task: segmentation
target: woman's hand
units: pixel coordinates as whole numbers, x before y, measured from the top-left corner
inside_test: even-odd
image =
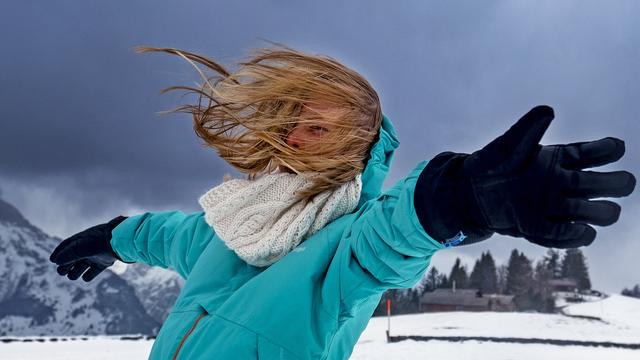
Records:
[[[58,265],[57,272],[61,275],[66,276],[71,280],[77,280],[82,274],[82,279],[87,282],[92,280],[100,273],[115,262],[116,259],[120,260],[116,253],[112,249],[110,244],[111,236],[111,231],[119,224],[128,217],[118,216],[107,223],[94,226],[70,237],[61,242],[52,253],[50,257],[50,261]]]
[[[416,212],[427,233],[447,246],[472,243],[486,239],[495,232],[506,235],[521,237],[544,247],[567,248],[589,245],[595,239],[596,231],[590,224],[601,226],[611,225],[618,220],[621,209],[615,202],[604,200],[589,201],[593,198],[627,196],[634,190],[636,180],[629,171],[595,172],[582,169],[600,166],[620,160],[625,151],[624,141],[610,136],[596,141],[544,146],[538,143],[554,117],[553,109],[543,105],[532,109],[505,133],[481,149],[471,154],[443,152],[429,162],[421,174],[415,192]]]

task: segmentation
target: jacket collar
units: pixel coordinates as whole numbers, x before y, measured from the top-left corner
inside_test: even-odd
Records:
[[[367,201],[376,197],[381,193],[383,182],[389,170],[395,151],[399,145],[399,142],[396,131],[389,118],[383,114],[382,124],[375,141],[369,153],[369,157],[362,175],[362,181],[363,185],[358,208]]]

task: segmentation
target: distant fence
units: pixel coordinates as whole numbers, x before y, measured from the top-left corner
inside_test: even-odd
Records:
[[[0,343],[25,342],[37,342],[41,343],[46,342],[53,342],[78,341],[84,341],[100,339],[115,340],[130,340],[134,341],[139,340],[153,340],[157,337],[146,335],[123,335],[119,336],[115,335],[116,336],[58,336],[36,337],[0,337]]]
[[[390,336],[387,331],[387,342],[393,343],[407,340],[424,341],[432,341],[430,340],[457,342],[467,341],[471,340],[489,342],[509,343],[530,344],[548,344],[562,346],[586,346],[597,347],[620,348],[638,350],[640,350],[640,343],[622,343],[608,342],[586,341],[570,340],[550,339],[528,338],[494,337],[466,336]]]

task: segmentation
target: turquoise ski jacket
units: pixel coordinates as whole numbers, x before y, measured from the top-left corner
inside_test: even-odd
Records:
[[[113,229],[111,244],[115,252],[126,262],[141,262],[174,270],[186,279],[185,285],[159,333],[151,351],[149,359],[280,359],[348,359],[360,335],[365,328],[384,291],[393,288],[409,288],[418,283],[427,269],[432,255],[444,246],[426,233],[418,220],[414,206],[414,190],[418,176],[428,161],[422,161],[407,175],[386,191],[380,191],[399,142],[392,122],[384,115],[380,131],[362,175],[363,188],[357,209],[331,222],[277,262],[268,267],[255,267],[246,263],[230,250],[205,221],[203,211],[188,214],[178,211],[146,213],[130,217]]]

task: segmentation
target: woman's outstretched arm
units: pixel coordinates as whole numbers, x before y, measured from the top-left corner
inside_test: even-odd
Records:
[[[125,262],[142,262],[154,266],[173,269],[184,278],[186,278],[202,252],[215,235],[214,230],[204,221],[204,212],[197,212],[186,214],[180,211],[148,212],[127,218],[112,231],[111,245],[116,254]]]
[[[341,241],[336,255],[341,264],[340,277],[341,301],[350,304],[392,288],[410,288],[419,282],[430,263],[431,258],[435,252],[446,247],[426,233],[420,222],[413,205],[416,182],[427,161],[422,161],[408,175],[377,197],[368,201],[354,214],[350,230]]]
[[[624,141],[614,138],[606,138],[596,141],[557,145],[541,146],[539,142],[554,116],[551,107],[539,106],[527,113],[504,134],[472,154],[441,153],[429,162],[421,162],[411,173],[375,199],[370,200],[358,211],[340,258],[345,262],[341,276],[343,301],[392,288],[406,288],[414,286],[421,278],[434,252],[442,248],[473,243],[487,239],[494,233],[520,237],[544,247],[567,248],[589,245],[595,238],[596,232],[592,225],[606,226],[617,222],[621,206],[609,200],[589,200],[593,198],[627,196],[634,190],[636,178],[629,171],[599,172],[581,170],[614,162],[624,155]]]
[[[50,260],[57,265],[57,273],[75,281],[82,276],[83,281],[90,281],[118,260],[129,263],[140,262],[155,266],[174,269],[184,278],[186,278],[203,250],[214,236],[214,232],[204,220],[203,212],[188,214],[178,211],[169,211],[154,213],[148,212],[131,217],[119,216],[106,223],[97,225],[75,234],[61,242],[51,254]]]

